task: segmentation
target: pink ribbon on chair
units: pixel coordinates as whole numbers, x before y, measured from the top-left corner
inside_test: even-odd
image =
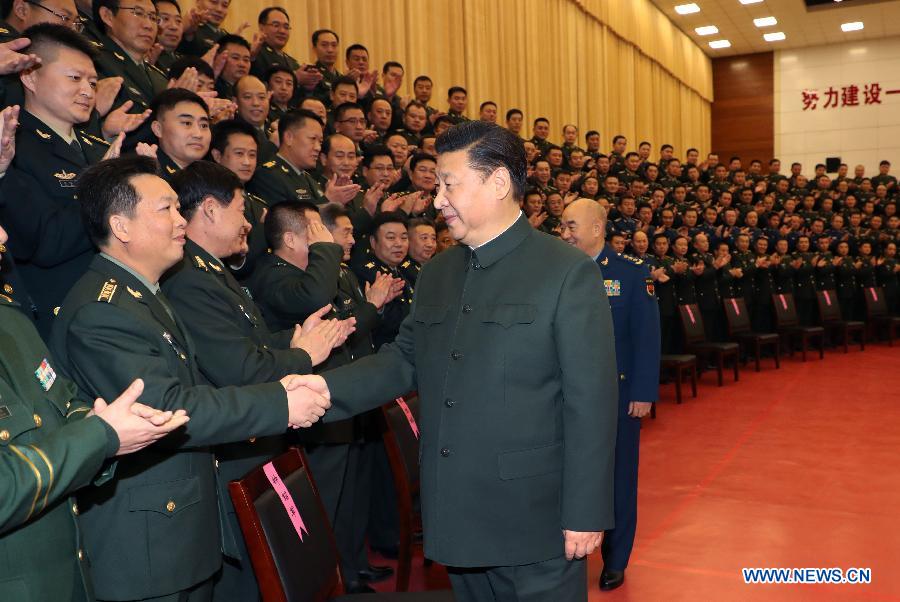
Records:
[[[292,496],[271,461],[263,466],[264,472],[269,481],[282,503],[293,525],[298,536],[302,542],[304,538],[303,533],[309,533],[295,504]]]
[[[831,306],[831,301],[829,291],[826,290],[822,292],[826,303],[826,305]]]
[[[696,320],[691,308],[689,305],[686,305],[685,308],[687,312],[689,318],[692,324],[696,324]]]
[[[786,310],[788,309],[788,304],[787,306],[785,295],[783,294],[779,294],[778,296],[781,302],[783,309]]]
[[[869,288],[869,289],[872,299],[874,302],[878,302],[878,296],[876,288],[872,287]]]
[[[417,440],[419,439],[419,430],[416,422],[411,410],[408,405],[402,397],[398,397],[395,401],[399,405],[405,416],[411,428],[414,435]]]
[[[740,316],[740,311],[739,306],[735,298],[731,298],[730,300],[734,311],[736,316]]]

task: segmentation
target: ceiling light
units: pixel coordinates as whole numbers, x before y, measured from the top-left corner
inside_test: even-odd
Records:
[[[731,47],[730,41],[726,39],[722,39],[709,42],[710,48],[717,49],[721,49]]]
[[[689,3],[675,6],[674,9],[679,15],[686,15],[695,13],[700,12],[700,7],[695,3]]]
[[[864,26],[863,22],[860,21],[844,23],[841,26],[842,31],[847,32],[862,30]]]
[[[702,36],[711,35],[719,33],[719,31],[717,27],[713,25],[708,26],[699,27],[695,28],[696,34]]]
[[[786,38],[785,34],[782,32],[773,32],[771,33],[767,33],[763,35],[765,41],[769,42],[780,41]]]
[[[770,17],[757,18],[753,20],[755,26],[759,28],[771,26],[776,25],[777,21],[775,17],[769,16]]]
[[[740,4],[747,5],[754,4],[762,2],[764,0],[740,0]]]

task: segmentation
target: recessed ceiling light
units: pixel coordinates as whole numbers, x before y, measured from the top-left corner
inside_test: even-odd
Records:
[[[726,39],[722,39],[709,42],[709,46],[714,49],[719,49],[731,47],[730,41]]]
[[[740,0],[740,3],[744,5],[748,5],[762,2],[764,0]]]
[[[706,26],[694,28],[697,35],[703,36],[717,34],[719,31],[717,27],[713,25],[709,25],[711,26]]]
[[[769,16],[770,17],[757,18],[753,20],[755,26],[759,28],[771,26],[776,25],[777,21],[775,17]]]
[[[780,41],[786,38],[785,34],[782,32],[773,32],[771,33],[767,33],[763,35],[765,41],[769,42]]]
[[[700,12],[700,7],[695,3],[689,3],[675,6],[674,9],[678,14],[682,15],[686,15],[695,13]]]
[[[855,22],[842,23],[841,27],[842,31],[847,32],[862,30],[864,26],[863,22],[859,21]]]

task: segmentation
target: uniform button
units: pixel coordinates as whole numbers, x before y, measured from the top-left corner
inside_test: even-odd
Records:
[[[79,512],[78,506],[77,503],[73,503],[72,506],[72,511],[73,515],[78,516]]]
[[[35,424],[38,428],[42,426],[42,421],[41,417],[37,414],[34,414],[33,417]]]
[[[249,439],[249,443],[255,443],[255,442],[257,438],[256,437],[252,437]]]
[[[463,313],[467,314],[472,312],[472,306],[468,304],[465,304],[462,309]]]
[[[447,398],[445,401],[445,406],[449,408],[453,407],[455,403],[451,398]]]
[[[176,504],[173,500],[169,500],[166,505],[166,510],[171,513],[172,511],[173,513],[176,508]]]
[[[10,434],[8,430],[3,430],[1,431],[0,432],[0,441],[8,441],[10,438]]]
[[[219,461],[217,458],[214,462],[215,468],[219,469]]]
[[[441,449],[440,453],[442,457],[447,457],[450,455],[450,451],[449,448],[445,448]]]
[[[84,559],[84,554],[83,550],[79,549],[78,549],[77,553],[77,557],[79,561],[83,561]]]
[[[70,408],[71,404],[71,402],[66,402],[65,406],[67,410]]]
[[[624,373],[620,373],[619,375],[619,379],[622,381],[623,381],[627,378],[626,377]]]
[[[451,357],[453,360],[457,360],[461,359],[462,355],[459,351],[455,350],[454,349],[451,353]]]

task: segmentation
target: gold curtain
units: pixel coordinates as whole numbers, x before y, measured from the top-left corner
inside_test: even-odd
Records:
[[[435,83],[432,105],[446,110],[445,93],[451,85],[463,85],[469,92],[469,116],[475,118],[482,100],[496,101],[501,122],[506,110],[516,106],[524,111],[528,136],[532,119],[542,116],[551,120],[551,139],[560,140],[562,125],[574,122],[579,128],[582,141],[584,132],[593,128],[601,132],[602,148],[607,149],[614,134],[625,134],[632,149],[645,138],[657,148],[664,143],[673,144],[680,156],[691,145],[704,153],[710,149],[710,104],[712,100],[711,60],[648,0],[308,0],[301,2],[280,0],[291,14],[293,31],[287,51],[302,61],[313,61],[309,36],[316,28],[331,28],[340,34],[342,50],[352,43],[362,43],[369,49],[372,69],[391,59],[403,63],[406,73],[402,94],[410,94],[413,78],[427,73]],[[260,9],[279,0],[233,0],[226,28],[232,31],[244,21],[252,24],[243,34],[251,39]]]

